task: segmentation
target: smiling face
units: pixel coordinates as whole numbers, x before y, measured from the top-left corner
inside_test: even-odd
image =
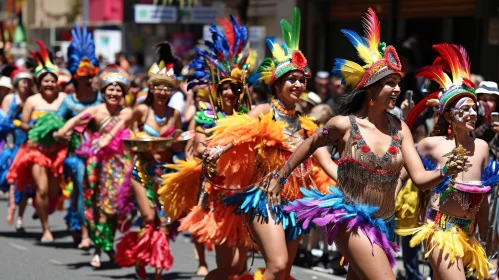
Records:
[[[113,105],[120,105],[123,97],[123,91],[121,87],[117,84],[112,84],[108,86],[107,86],[105,90],[104,97],[106,104]]]
[[[57,89],[57,85],[55,77],[51,74],[46,74],[42,79],[40,83],[40,92],[44,94],[55,94]]]
[[[477,117],[477,109],[476,104],[473,99],[468,97],[464,97],[455,101],[455,105],[451,108],[449,113],[446,113],[446,118],[452,117],[456,126],[456,129],[459,130],[473,131],[475,128]]]
[[[372,96],[375,106],[381,106],[385,110],[390,110],[395,108],[397,98],[400,94],[400,88],[398,84],[401,78],[399,74],[392,74],[382,79],[376,83],[374,87],[370,87],[369,94],[372,94]]]
[[[306,88],[307,81],[305,76],[302,71],[294,70],[287,73],[276,83],[276,90],[278,97],[283,103],[288,104],[295,104],[299,99],[301,95]]]
[[[479,93],[479,100],[486,103],[489,107],[490,108],[490,112],[496,112],[497,106],[498,96],[494,94],[481,93],[480,95]]]
[[[232,83],[229,81],[225,81],[220,87],[221,94],[224,107],[224,109],[227,108],[230,110],[236,108],[237,103],[240,92],[241,93],[242,89],[241,85],[238,83]]]
[[[26,78],[22,78],[24,79],[20,79],[17,85],[18,91],[22,94],[28,93],[30,89],[31,85],[31,80]]]
[[[154,86],[153,90],[152,90],[154,102],[155,103],[162,106],[166,106],[168,103],[173,90],[173,89],[170,85],[166,84],[157,84],[159,85]]]

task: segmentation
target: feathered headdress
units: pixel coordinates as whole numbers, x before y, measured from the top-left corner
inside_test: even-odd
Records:
[[[152,88],[157,85],[162,83],[166,83],[175,88],[178,86],[179,82],[176,75],[181,71],[181,64],[179,59],[173,55],[171,46],[168,42],[164,41],[155,45],[154,48],[156,49],[157,59],[158,62],[153,64],[151,68],[149,69],[148,74],[150,76],[149,81],[149,87]]]
[[[14,87],[16,87],[20,80],[24,78],[28,79],[32,81],[33,81],[33,76],[27,71],[21,68],[17,67],[15,67],[15,68],[10,75],[10,78]]]
[[[431,66],[423,66],[415,75],[423,77],[433,81],[439,84],[441,90],[433,93],[420,102],[411,110],[406,122],[410,128],[416,118],[427,108],[432,106],[439,107],[439,113],[443,114],[448,105],[457,99],[464,97],[470,97],[476,104],[477,100],[477,96],[475,92],[476,87],[470,79],[470,63],[468,55],[464,47],[452,44],[438,44],[433,47],[439,54]],[[448,76],[445,72],[450,73],[452,78]]]
[[[80,75],[80,77],[87,76],[94,76],[98,75],[99,71],[99,62],[95,55],[95,46],[91,33],[87,32],[87,26],[83,24],[83,30],[74,22],[75,27],[71,30],[72,38],[71,44],[69,45],[67,53],[68,59],[68,69],[76,80]]]
[[[343,29],[341,31],[348,39],[356,49],[360,58],[364,61],[364,67],[352,61],[337,58],[332,71],[334,75],[342,77],[347,84],[353,88],[362,88],[370,85],[391,74],[395,73],[401,75],[401,64],[395,49],[393,46],[386,46],[386,43],[380,41],[380,23],[376,14],[370,7],[362,21],[364,29],[365,37],[359,36],[355,31]]]
[[[284,43],[279,44],[276,38],[267,38],[266,43],[272,54],[272,57],[266,57],[258,68],[256,73],[250,78],[250,82],[260,81],[269,85],[271,85],[278,79],[288,72],[295,70],[299,70],[307,74],[309,70],[307,65],[307,61],[303,54],[299,49],[299,45],[301,22],[300,12],[299,8],[294,8],[291,25],[287,20],[283,19],[280,21]]]
[[[100,88],[102,92],[107,86],[112,85],[120,85],[123,89],[125,95],[130,86],[130,79],[128,73],[118,66],[108,66],[99,76],[100,82]]]
[[[212,42],[205,41],[203,48],[194,48],[197,55],[190,64],[190,68],[195,69],[194,79],[189,85],[189,89],[200,84],[206,84],[210,83],[215,87],[217,87],[226,81],[230,81],[240,83],[245,83],[244,79],[248,66],[247,62],[250,51],[248,41],[248,32],[246,27],[238,22],[232,14],[229,20],[220,18],[216,20],[223,28],[223,31],[216,26],[214,21],[210,27],[210,31],[212,34]]]
[[[37,65],[34,71],[37,80],[39,80],[42,75],[46,73],[51,73],[56,79],[57,81],[59,71],[58,67],[51,62],[49,55],[44,44],[41,40],[36,40],[35,42],[37,43],[40,49],[39,51],[35,52],[30,52],[30,53],[36,61]]]

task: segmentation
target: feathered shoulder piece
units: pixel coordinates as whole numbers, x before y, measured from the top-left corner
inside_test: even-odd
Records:
[[[299,70],[305,73],[308,78],[309,74],[309,71],[306,58],[299,49],[299,45],[301,22],[300,9],[294,7],[291,24],[283,18],[280,22],[284,43],[279,43],[276,38],[267,38],[266,43],[272,54],[272,57],[266,57],[258,68],[256,73],[249,79],[252,81],[259,81],[271,85],[278,79],[290,71]]]
[[[437,44],[432,47],[440,54],[431,65],[422,67],[415,75],[426,78],[439,84],[441,90],[431,94],[417,104],[411,111],[407,119],[407,124],[411,126],[416,118],[428,107],[438,107],[439,113],[442,114],[449,104],[458,99],[465,97],[470,97],[476,104],[477,100],[477,96],[475,92],[476,87],[470,79],[470,63],[468,55],[465,49],[461,46],[450,44]],[[450,78],[447,73],[451,74]]]
[[[238,22],[234,15],[230,15],[230,20],[220,18],[216,20],[223,28],[223,30],[218,28],[214,21],[209,28],[212,35],[212,41],[205,41],[203,47],[193,49],[197,54],[189,66],[195,70],[194,79],[190,87],[200,84],[205,84],[210,83],[217,87],[221,84],[226,81],[241,83],[245,83],[244,79],[246,75],[245,73],[248,67],[247,62],[250,53],[247,28]]]
[[[92,39],[92,35],[87,30],[87,26],[83,24],[83,29],[75,23],[74,24],[75,27],[71,30],[72,38],[71,44],[69,46],[67,51],[68,61],[68,69],[76,80],[80,75],[80,77],[87,76],[97,76],[99,73],[99,62],[95,55],[95,45]]]
[[[494,160],[490,160],[487,166],[483,168],[482,173],[481,179],[484,186],[493,186],[499,183],[499,162]]]
[[[34,52],[30,52],[30,53],[36,61],[37,65],[34,71],[36,77],[38,81],[43,73],[51,73],[57,80],[59,71],[58,67],[51,62],[50,58],[44,43],[40,40],[35,41],[39,47],[39,51]]]
[[[160,84],[165,83],[173,88],[177,88],[179,84],[179,81],[176,74],[180,73],[179,66],[181,68],[179,59],[173,55],[171,46],[169,42],[164,41],[155,45],[158,62],[152,65],[148,72],[149,77],[149,88],[151,89]]]
[[[365,36],[361,37],[355,31],[343,29],[341,31],[348,39],[356,49],[361,60],[365,64],[362,66],[352,61],[339,58],[335,59],[335,63],[332,72],[336,75],[342,77],[347,84],[353,88],[362,88],[368,86],[393,73],[401,75],[401,64],[395,49],[393,46],[387,46],[385,42],[380,42],[380,23],[376,14],[373,9],[369,8],[366,15],[362,20]]]

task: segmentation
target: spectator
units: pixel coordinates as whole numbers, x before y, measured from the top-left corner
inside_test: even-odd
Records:
[[[320,104],[313,107],[309,114],[310,116],[315,118],[317,119],[319,124],[323,125],[327,123],[333,116],[333,110],[326,104]]]
[[[488,81],[482,81],[476,91],[478,96],[480,107],[479,112],[481,124],[474,131],[476,137],[484,140],[489,143],[490,153],[491,158],[495,160],[499,159],[499,138],[497,134],[499,134],[499,122],[492,121],[489,115],[493,112],[498,112],[497,106],[499,99],[499,90],[496,82]]]
[[[328,92],[329,78],[330,76],[328,72],[324,71],[318,71],[314,80],[314,84],[316,92],[319,96],[321,98],[322,102],[327,102],[325,101],[329,99],[330,95],[329,90]]]
[[[139,58],[138,55],[131,55],[130,57],[129,55],[130,69],[129,74],[135,76],[141,74],[145,70],[143,66],[140,65],[143,64],[139,62]]]
[[[300,97],[300,99],[298,103],[299,107],[299,111],[303,114],[308,115],[315,106],[319,105],[322,101],[320,97],[314,92],[309,91],[311,92],[304,92]]]
[[[345,85],[342,82],[342,78],[338,76],[333,75],[330,77],[330,81],[328,86],[330,94],[329,98],[323,102],[327,104],[332,108],[333,110],[336,106],[337,98],[343,94],[345,89]]]
[[[11,79],[7,77],[3,76],[1,76],[0,79],[0,103],[3,99],[12,89]]]
[[[252,105],[255,106],[261,104],[268,103],[269,96],[268,95],[269,90],[267,86],[266,85],[262,83],[257,83],[259,84],[253,85],[249,88],[250,92],[250,96],[252,101]]]

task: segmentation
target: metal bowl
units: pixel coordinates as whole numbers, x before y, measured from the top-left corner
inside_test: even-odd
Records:
[[[173,142],[173,138],[147,137],[141,137],[143,138],[123,139],[125,148],[133,152],[139,152],[146,153],[166,151],[166,150],[170,149]]]

